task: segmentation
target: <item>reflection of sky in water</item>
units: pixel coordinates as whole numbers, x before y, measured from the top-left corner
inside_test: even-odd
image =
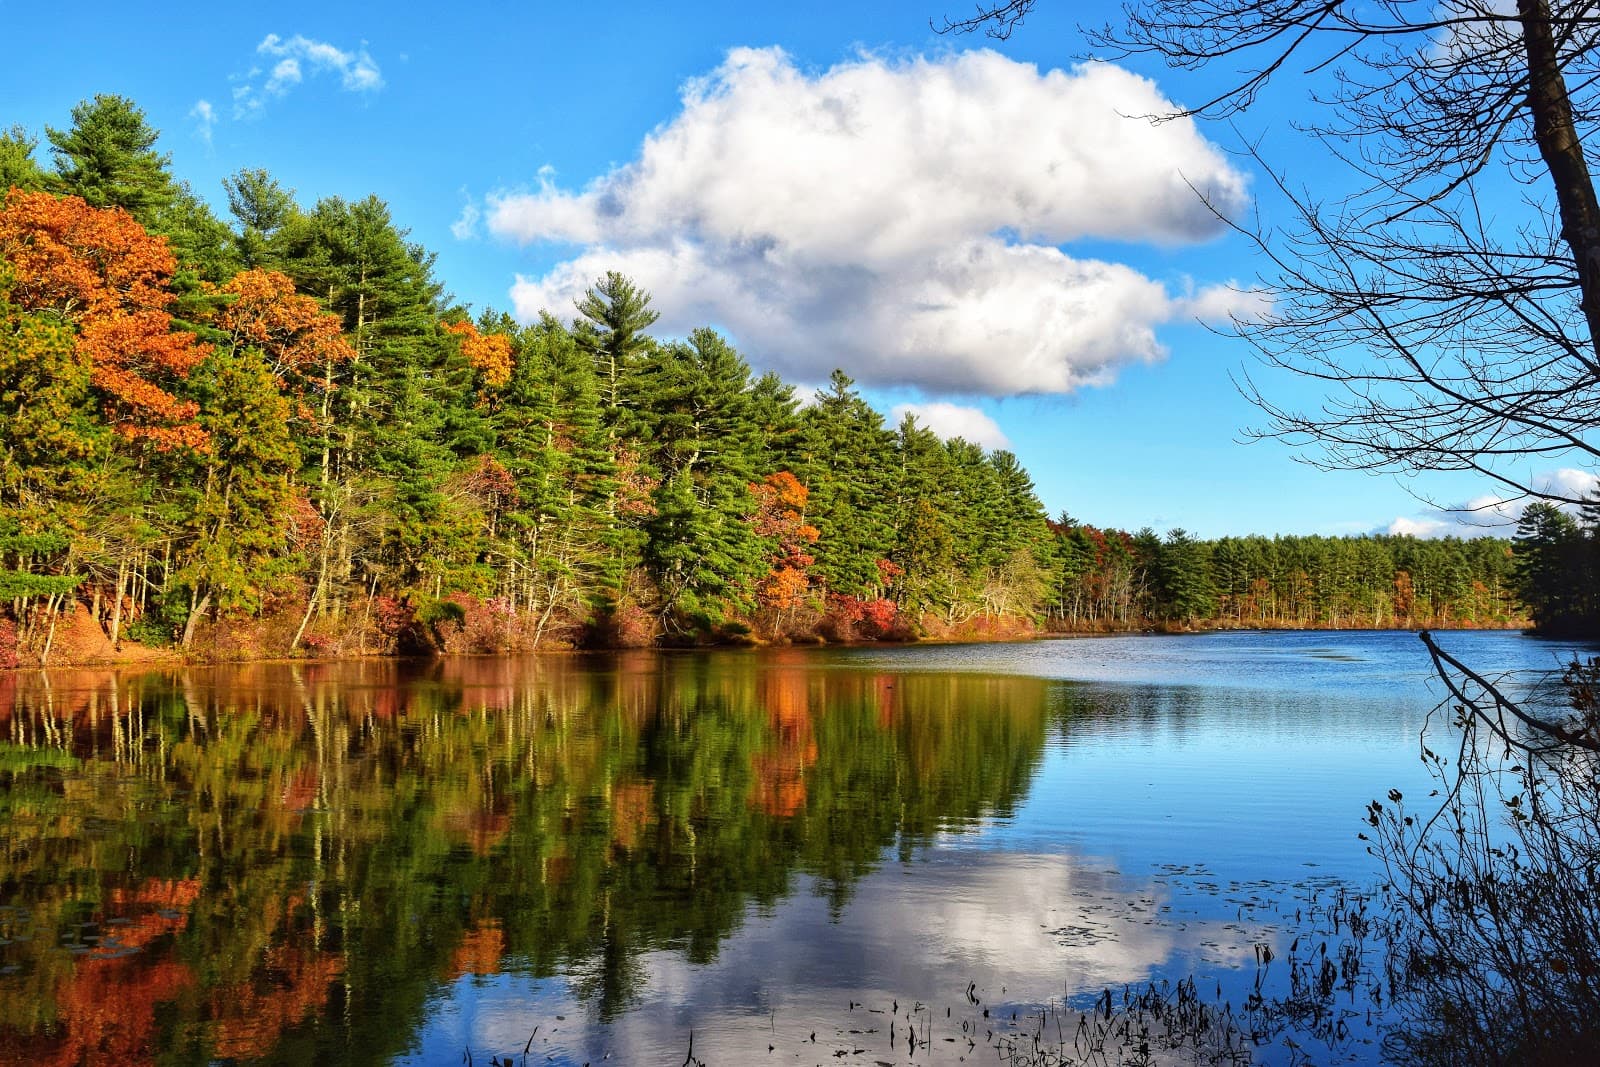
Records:
[[[844,650],[835,656],[836,665],[870,669],[957,671],[964,670],[1072,680],[1153,685],[1201,685],[1209,688],[1250,689],[1308,693],[1361,691],[1373,695],[1442,694],[1433,680],[1426,651],[1415,633],[1403,631],[1260,632],[1233,631],[1193,635],[1144,635],[1074,638],[999,645],[932,645],[890,649],[868,648]],[[1549,670],[1569,661],[1574,651],[1593,656],[1596,646],[1570,642],[1532,640],[1501,631],[1440,631],[1435,634],[1442,647],[1489,673],[1507,670]]]
[[[818,656],[827,669],[1015,673],[1062,679],[1050,694],[1053,728],[1027,796],[1014,813],[953,827],[907,863],[891,858],[856,884],[836,914],[806,877],[795,878],[792,895],[771,910],[751,909],[711,963],[696,966],[674,951],[650,951],[640,963],[646,978],[631,1011],[602,1024],[564,981],[535,982],[517,974],[457,981],[419,1037],[416,1062],[458,1060],[464,1047],[518,1053],[537,1023],[534,1051],[557,1062],[679,1062],[693,1029],[695,1054],[710,1063],[825,1062],[907,1056],[886,1041],[891,1005],[925,1002],[936,1036],[943,1008],[955,1006],[947,1027],[976,1016],[963,995],[970,981],[985,1004],[1037,1005],[1155,978],[1196,977],[1237,1004],[1255,977],[1255,945],[1270,943],[1281,957],[1295,932],[1291,912],[1332,884],[1371,885],[1376,872],[1359,834],[1364,805],[1393,787],[1420,798],[1432,787],[1418,759],[1418,732],[1438,697],[1421,644],[1410,634],[1240,634],[1169,638],[1112,638],[1013,645],[844,650]],[[1440,640],[1486,672],[1550,670],[1582,646],[1462,632]],[[912,1062],[955,1062],[968,1046],[937,1040]],[[1289,1058],[1282,1046],[1260,1050],[1262,1063]],[[1351,1060],[1374,1061],[1373,1049],[1358,1045]]]
[[[748,1063],[771,1043],[781,1061],[830,1059],[839,1048],[869,1047],[877,1055],[890,1055],[887,1026],[897,1000],[902,1015],[919,1001],[929,1006],[928,1018],[952,1036],[972,1010],[945,1017],[945,1007],[962,1006],[969,981],[985,1004],[1024,1005],[1059,1001],[1069,994],[1140,982],[1163,970],[1227,972],[1253,960],[1253,935],[1274,936],[1270,926],[1195,915],[1175,902],[1174,875],[1130,881],[1103,863],[1070,856],[935,850],[911,863],[890,863],[861,882],[837,916],[801,879],[794,897],[768,914],[753,910],[709,965],[691,965],[677,952],[655,951],[641,961],[648,978],[631,1010],[608,1026],[594,1020],[565,982],[537,982],[515,975],[457,980],[421,1038],[412,1062],[445,1062],[469,1046],[484,1052],[520,1051],[537,1024],[539,1060],[599,1062],[609,1052],[618,1063],[664,1062],[686,1050],[689,1031],[695,1032],[695,1054],[711,1063]],[[934,1063],[969,1051],[965,1046],[939,1041]],[[850,1029],[876,1026],[878,1034],[851,1034]]]

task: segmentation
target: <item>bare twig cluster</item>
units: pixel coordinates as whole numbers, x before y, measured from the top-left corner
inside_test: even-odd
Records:
[[[1340,195],[1303,190],[1255,144],[1249,150],[1292,211],[1290,223],[1268,226],[1227,219],[1264,254],[1262,310],[1233,324],[1266,364],[1322,383],[1326,399],[1314,409],[1283,403],[1272,383],[1243,374],[1238,385],[1268,416],[1253,434],[1305,446],[1316,466],[1398,472],[1466,470],[1491,478],[1510,494],[1578,503],[1583,491],[1541,478],[1529,458],[1554,466],[1597,465],[1600,456],[1600,210],[1586,144],[1600,108],[1600,5],[1578,0],[1399,0],[1354,4],[1325,0],[1140,0],[1126,6],[1124,23],[1083,30],[1098,58],[1153,57],[1178,70],[1216,69],[1221,86],[1153,121],[1185,117],[1238,118],[1276,81],[1287,79],[1310,92],[1299,126],[1336,164],[1322,169],[1324,190],[1336,188],[1340,168],[1348,179]],[[1034,4],[985,3],[970,18],[946,20],[946,30],[1009,37]]]
[[[1453,753],[1441,754],[1423,744],[1423,758],[1441,784],[1442,799],[1425,814],[1415,814],[1397,791],[1368,807],[1373,851],[1385,865],[1389,939],[1388,982],[1402,1024],[1390,1034],[1391,1054],[1412,1062],[1448,1064],[1549,1064],[1579,1062],[1600,1045],[1600,775],[1595,732],[1600,661],[1571,665],[1560,683],[1545,687],[1545,695],[1566,694],[1566,712],[1532,712],[1506,695],[1503,686],[1470,670],[1423,635],[1451,692]]]

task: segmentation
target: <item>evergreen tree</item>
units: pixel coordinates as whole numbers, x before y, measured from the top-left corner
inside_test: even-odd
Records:
[[[194,496],[184,524],[190,535],[175,580],[190,591],[191,610],[182,640],[188,646],[196,623],[211,607],[223,612],[258,609],[262,597],[289,576],[288,529],[293,495],[292,474],[298,466],[298,455],[289,434],[289,405],[278,390],[270,370],[257,350],[219,350],[201,371],[197,388],[202,398],[202,421],[212,445],[199,459],[200,475],[189,490]]]
[[[1516,536],[1516,578],[1521,596],[1529,606],[1540,632],[1560,634],[1582,632],[1594,622],[1586,610],[1589,590],[1594,577],[1589,567],[1590,551],[1582,530],[1574,519],[1551,503],[1541,501],[1527,505],[1519,521]]]
[[[14,125],[8,129],[0,132],[0,203],[4,200],[5,194],[12,188],[35,190],[44,189],[48,177],[39,166],[33,155],[38,143],[21,125]]]
[[[0,259],[0,602],[26,603],[31,597],[62,597],[78,586],[83,575],[73,572],[87,546],[83,535],[93,515],[87,503],[97,463],[107,457],[106,432],[89,418],[89,364],[76,350],[69,328],[44,316],[29,314],[10,300],[13,271]]]
[[[663,479],[654,496],[655,514],[646,521],[645,561],[663,594],[663,617],[696,616],[700,625],[714,625],[728,615],[751,610],[756,583],[765,571],[765,551],[751,520],[757,506],[749,488],[760,475],[757,465],[759,430],[754,418],[749,367],[715,330],[697,329],[685,344],[672,344],[660,349],[635,376],[635,395],[646,459]]]
[[[596,282],[577,303],[578,318],[574,320],[573,333],[579,344],[595,360],[597,376],[602,384],[602,396],[608,425],[615,426],[622,418],[623,392],[628,377],[652,343],[645,332],[660,316],[650,305],[650,294],[634,285],[630,279],[612,270]]]
[[[185,181],[175,186],[171,200],[155,212],[148,225],[151,232],[165,236],[179,264],[192,272],[195,278],[213,284],[221,284],[239,270],[242,264],[235,250],[233,234]]]
[[[857,393],[849,376],[836,369],[830,379],[830,384],[801,415],[800,441],[795,472],[810,492],[807,519],[819,529],[815,569],[829,592],[841,595],[872,598],[883,594],[883,576],[877,561],[887,559],[893,547],[893,435],[884,429],[881,417]]]
[[[750,416],[756,427],[755,463],[758,469],[768,472],[784,471],[794,466],[799,447],[800,423],[793,387],[783,382],[776,373],[766,372],[755,379],[750,389]]]
[[[80,197],[95,208],[121,207],[147,228],[155,229],[162,212],[173,204],[179,193],[169,174],[170,157],[154,150],[159,134],[148,125],[143,111],[130,100],[116,95],[101,94],[72,108],[72,124],[67,130],[45,128],[56,167],[50,186],[59,192]]]
[[[244,269],[280,267],[283,257],[282,241],[286,230],[300,213],[292,190],[285,189],[263,169],[242,169],[223,180],[229,209],[238,229],[234,238],[237,255]]]
[[[605,570],[609,520],[604,507],[614,492],[611,453],[600,421],[600,392],[590,357],[579,349],[569,330],[548,315],[517,333],[511,374],[492,419],[497,457],[513,477],[517,504],[506,518],[509,599],[522,604],[538,618],[540,638],[557,611],[579,616],[595,596],[594,579]]]
[[[917,423],[915,417],[907,412],[896,431],[897,472],[894,511],[895,542],[891,559],[901,570],[892,593],[899,608],[913,617],[932,611],[948,614],[955,606],[958,582],[954,543],[945,512],[950,482],[947,451],[935,433]]]
[[[1207,547],[1180,528],[1169,531],[1157,554],[1157,585],[1162,610],[1166,617],[1186,625],[1210,617],[1214,604],[1214,593],[1210,573]]]

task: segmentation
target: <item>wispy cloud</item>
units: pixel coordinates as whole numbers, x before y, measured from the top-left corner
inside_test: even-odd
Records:
[[[279,60],[273,67],[271,74],[264,87],[266,93],[276,96],[285,95],[293,86],[297,85],[304,79],[297,59],[291,57]]]
[[[519,315],[570,314],[574,300],[606,269],[622,270],[654,294],[665,331],[712,323],[727,330],[752,358],[799,381],[823,381],[836,365],[871,386],[912,385],[937,395],[1059,393],[1110,381],[1123,364],[1163,358],[1158,327],[1197,316],[1219,318],[1260,301],[1223,284],[1178,293],[1124,263],[1069,255],[1064,246],[1091,239],[1169,246],[1213,239],[1224,228],[1196,190],[1223,212],[1240,212],[1248,203],[1247,178],[1187,120],[1156,124],[1134,117],[1171,109],[1153,82],[1106,63],[1045,72],[986,50],[905,60],[866,55],[818,73],[803,69],[781,50],[740,48],[708,75],[687,83],[679,115],[644,138],[634,160],[573,191],[542,172],[531,190],[490,196],[485,207],[489,232],[522,243],[578,247],[565,261],[540,277],[519,277],[511,293]]]
[[[212,141],[212,133],[217,120],[215,108],[208,100],[202,98],[198,100],[187,115],[195,122],[196,134],[209,146]]]
[[[453,236],[458,240],[464,241],[473,239],[478,236],[481,216],[481,210],[476,203],[470,201],[464,205],[460,215],[450,228]]]
[[[1391,534],[1407,534],[1423,538],[1496,536],[1507,537],[1513,535],[1524,510],[1530,501],[1528,497],[1508,497],[1492,494],[1485,494],[1431,513],[1397,517],[1382,531]],[[1593,472],[1575,468],[1559,468],[1537,473],[1530,484],[1540,492],[1569,500],[1581,499],[1600,490],[1600,478]],[[1563,503],[1557,506],[1570,513],[1577,513],[1577,504]]]
[[[308,79],[323,75],[335,76],[344,92],[375,93],[385,85],[379,66],[369,53],[364,42],[355,51],[346,51],[331,44],[298,34],[286,38],[269,33],[255,49],[260,62],[239,78],[233,90],[234,116],[240,119],[259,112],[273,99],[283,97]]]

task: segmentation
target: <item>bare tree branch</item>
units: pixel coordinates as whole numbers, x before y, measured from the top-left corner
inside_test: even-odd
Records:
[[[1526,751],[1533,747],[1525,737],[1519,735],[1508,726],[1507,716],[1533,731],[1542,738],[1600,754],[1600,740],[1589,730],[1573,730],[1530,714],[1503,694],[1495,685],[1438,646],[1429,632],[1425,630],[1418,635],[1429,651],[1436,671],[1464,712],[1475,716],[1508,746]],[[1452,674],[1452,670],[1481,691],[1481,695],[1468,694]]]
[[[1155,119],[1239,116],[1279,77],[1292,76],[1311,86],[1313,106],[1296,129],[1322,146],[1333,164],[1320,178],[1330,188],[1343,168],[1347,192],[1332,200],[1295,187],[1253,147],[1248,150],[1291,211],[1291,220],[1263,230],[1227,222],[1262,253],[1261,309],[1235,319],[1231,331],[1253,346],[1263,366],[1320,382],[1326,389],[1320,408],[1301,410],[1282,403],[1272,382],[1243,375],[1242,390],[1267,416],[1250,437],[1281,439],[1303,450],[1317,466],[1403,473],[1445,470],[1475,471],[1520,496],[1578,504],[1584,494],[1543,482],[1527,461],[1600,467],[1600,209],[1587,142],[1600,113],[1600,3],[1576,0],[1132,0],[1123,23],[1084,30],[1094,56],[1106,59],[1153,57],[1178,70],[1218,69],[1224,89]],[[1035,8],[1032,2],[982,4],[971,18],[946,20],[944,30],[1009,36]]]

